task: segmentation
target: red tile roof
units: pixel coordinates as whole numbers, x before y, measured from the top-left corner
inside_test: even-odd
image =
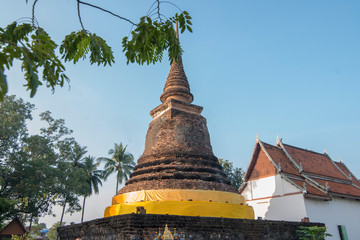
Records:
[[[294,179],[292,179],[290,180],[296,183],[296,184],[302,188],[304,188],[304,182],[305,184],[305,185],[307,192],[308,193],[313,195],[324,196],[328,196],[328,194],[324,193],[326,192],[320,190],[312,185],[312,184],[308,182],[305,183],[305,181],[305,179],[302,181]]]
[[[326,182],[328,184],[330,193],[342,194],[351,196],[360,197],[360,189],[357,188],[349,184],[340,183],[331,181],[328,181],[316,179],[314,180],[324,186],[326,186]]]
[[[335,166],[326,154],[317,153],[312,151],[307,150],[295,147],[289,145],[283,144],[286,150],[293,159],[299,166],[301,162],[304,172],[312,173],[341,179],[348,180]]]
[[[263,143],[264,146],[266,150],[269,154],[274,162],[275,162],[278,166],[280,162],[281,170],[287,173],[300,176],[299,172],[293,164],[291,163],[286,155],[280,147],[269,145],[271,144]]]
[[[300,189],[304,189],[304,181],[306,184],[306,192],[305,196],[310,197],[323,197],[328,199],[334,196],[348,197],[360,199],[360,182],[348,169],[343,162],[335,162],[326,154],[317,153],[312,151],[288,145],[278,142],[277,146],[275,146],[262,142],[258,139],[252,158],[245,176],[245,182],[255,178],[267,177],[261,175],[263,171],[255,171],[254,167],[258,161],[260,154],[263,162],[265,161],[265,155],[275,170],[281,166],[280,173],[285,175],[289,179]]]
[[[351,180],[353,184],[359,186],[360,188],[360,181],[351,173],[343,162],[335,162],[335,163],[342,171],[345,175],[349,177],[351,176]]]

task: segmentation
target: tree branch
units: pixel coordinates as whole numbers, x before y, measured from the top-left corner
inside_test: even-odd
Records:
[[[155,7],[153,10],[152,8],[152,10],[148,12],[146,16],[148,16],[149,17],[155,15],[153,14],[157,14],[156,9]]]
[[[79,21],[83,30],[85,30],[82,20],[80,12],[80,2],[81,1],[77,0],[77,5],[78,15]]]
[[[181,9],[175,4],[169,1],[162,1],[159,3],[167,3],[172,5],[178,9],[179,11],[183,12],[182,9]]]
[[[150,13],[151,10],[151,13],[154,9],[152,11],[153,6],[157,3],[156,2],[155,0],[152,5],[150,7],[146,15],[147,17]],[[156,9],[156,8],[155,7],[155,9]]]
[[[35,6],[38,0],[35,0],[32,6],[32,24],[34,28],[35,25]]]
[[[161,21],[162,21],[160,11],[160,0],[156,0],[157,2],[157,9],[158,17],[160,20]]]
[[[120,16],[108,10],[102,8],[98,6],[85,2],[78,0],[77,0],[78,2],[79,3],[95,8],[108,13],[118,18],[126,21],[132,24],[133,25],[138,25],[136,24],[130,20],[126,18]]]

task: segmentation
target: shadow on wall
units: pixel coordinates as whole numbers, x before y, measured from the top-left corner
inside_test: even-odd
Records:
[[[300,221],[305,217],[307,217],[303,195],[289,183],[278,175],[275,179],[275,185],[274,189],[273,196],[268,203],[268,208],[265,214],[265,218],[271,220],[279,220],[296,221]]]
[[[256,182],[257,181],[248,180],[248,184],[246,188],[251,189],[247,191],[247,196],[244,196],[246,195],[242,193],[242,194],[246,200],[249,199],[251,200],[256,199],[256,196],[254,194],[254,189],[257,189],[258,185]],[[256,207],[258,206],[253,205],[253,202],[251,201],[250,203],[246,203],[253,207],[254,212],[255,216],[255,218],[256,220],[259,216],[260,215]]]
[[[268,208],[264,215],[265,217],[265,219],[272,220],[285,220],[285,219],[281,217],[283,212],[284,211],[285,211],[284,206],[282,206],[278,204],[280,196],[281,196],[284,194],[284,190],[282,186],[279,186],[279,184],[277,184],[276,177],[274,179],[275,182],[274,183],[275,186],[274,191],[272,194],[273,198],[271,198],[268,200]]]

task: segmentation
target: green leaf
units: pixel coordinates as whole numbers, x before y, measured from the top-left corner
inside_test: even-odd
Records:
[[[7,92],[8,91],[7,86],[6,75],[5,75],[3,70],[0,67],[0,101],[3,101],[3,99]]]
[[[30,96],[33,97],[37,90],[38,86],[42,84],[39,74],[39,70],[42,70],[42,81],[44,81],[47,87],[51,87],[53,91],[56,85],[63,85],[64,77],[61,77],[65,69],[61,62],[55,54],[55,50],[57,46],[47,33],[41,28],[35,28],[29,24],[22,24],[12,23],[5,28],[0,30],[0,69],[2,69],[1,90],[1,94],[4,96],[7,90],[6,81],[4,73],[4,68],[11,69],[14,59],[20,60],[22,62],[21,67],[24,72],[26,83],[25,85],[30,92]]]
[[[187,26],[188,31],[192,33],[193,32],[192,28],[188,25]]]
[[[0,28],[0,69],[2,69],[0,80],[0,100],[7,92],[6,76],[3,70],[10,69],[13,65],[13,61],[17,60],[21,61],[21,65],[24,72],[26,83],[25,85],[30,92],[30,96],[33,97],[37,90],[38,86],[43,84],[50,88],[54,91],[56,86],[63,86],[65,81],[69,82],[69,78],[64,74],[65,68],[58,56],[56,55],[57,45],[43,29],[27,23],[19,24],[13,22],[5,28]],[[135,29],[131,33],[131,37],[124,37],[122,41],[123,51],[127,59],[127,64],[135,62],[139,64],[148,64],[155,63],[162,60],[164,52],[168,51],[169,60],[171,63],[174,59],[177,61],[182,52],[181,46],[174,34],[173,23],[178,22],[182,33],[186,30],[192,32],[191,24],[191,17],[187,11],[178,13],[164,21],[159,22],[148,17],[141,17],[139,23],[135,25]],[[76,63],[81,59],[89,58],[90,64],[105,65],[114,63],[114,58],[112,50],[105,40],[94,34],[84,30],[71,33],[64,38],[59,48],[61,59],[66,62],[70,61]]]
[[[25,59],[22,65],[22,69],[25,71],[25,79],[27,80],[27,84],[24,86],[27,86],[27,90],[30,90],[30,97],[33,97],[35,94],[38,86],[42,84],[39,80],[36,67],[33,66],[33,64],[30,59]]]
[[[114,62],[114,58],[113,53],[110,46],[106,42],[105,40],[95,34],[92,34],[82,30],[77,32],[73,32],[65,37],[60,48],[60,53],[62,54],[62,58],[66,61],[73,61],[74,64],[80,59],[85,59],[90,52],[90,63],[92,64],[97,63],[98,65],[103,64],[105,67],[108,63],[110,65]]]

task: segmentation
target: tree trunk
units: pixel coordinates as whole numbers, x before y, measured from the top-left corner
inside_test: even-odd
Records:
[[[33,216],[31,216],[29,227],[29,228],[28,232],[32,231],[31,230],[33,220]]]
[[[84,213],[85,204],[86,196],[84,196],[83,205],[82,210],[82,214],[81,223],[83,223]]]
[[[119,175],[119,173],[117,173],[116,180],[116,194],[114,195],[117,195],[118,191]]]
[[[65,200],[63,208],[61,217],[60,222],[60,226],[62,226],[63,219],[66,206],[66,200]]]
[[[66,200],[65,200],[63,208],[61,217],[60,222],[60,223],[59,227],[63,226],[62,225],[64,215],[66,204]],[[59,239],[59,235],[57,235],[57,240]]]

